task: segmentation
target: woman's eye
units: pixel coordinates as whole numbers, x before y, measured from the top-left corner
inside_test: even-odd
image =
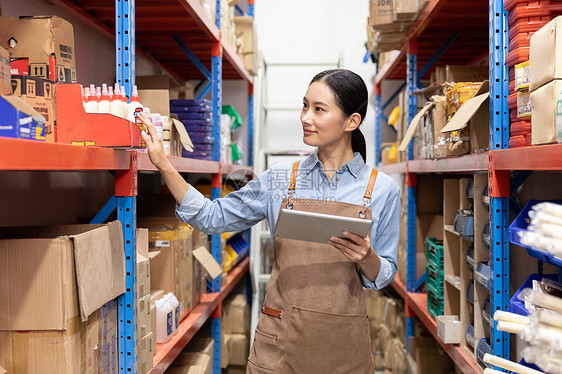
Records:
[[[307,108],[307,104],[305,103],[303,103],[303,109],[306,109]]]
[[[322,111],[324,110],[320,107],[316,107],[316,111]]]

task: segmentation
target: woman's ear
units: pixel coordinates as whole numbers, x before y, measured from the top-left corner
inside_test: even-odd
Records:
[[[361,116],[357,113],[353,113],[353,114],[349,116],[346,120],[345,131],[353,132],[357,127],[358,128],[361,123]]]

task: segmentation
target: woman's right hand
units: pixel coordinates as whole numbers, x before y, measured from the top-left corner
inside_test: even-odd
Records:
[[[148,153],[150,161],[160,170],[165,164],[165,163],[169,162],[165,153],[162,140],[160,137],[156,128],[152,123],[145,115],[144,113],[140,113],[139,117],[146,127],[149,133],[142,131],[141,134],[142,137],[147,146]]]

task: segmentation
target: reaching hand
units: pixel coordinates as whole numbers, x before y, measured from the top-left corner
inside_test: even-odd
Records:
[[[164,166],[166,162],[169,162],[164,151],[163,142],[158,133],[157,129],[145,115],[144,113],[140,113],[139,117],[146,127],[148,131],[148,135],[145,131],[141,132],[142,137],[147,146],[148,153],[150,161],[160,170]]]

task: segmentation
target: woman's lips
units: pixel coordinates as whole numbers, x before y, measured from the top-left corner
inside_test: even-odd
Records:
[[[303,131],[304,135],[305,136],[309,136],[314,134],[317,132],[313,131],[304,129]]]

